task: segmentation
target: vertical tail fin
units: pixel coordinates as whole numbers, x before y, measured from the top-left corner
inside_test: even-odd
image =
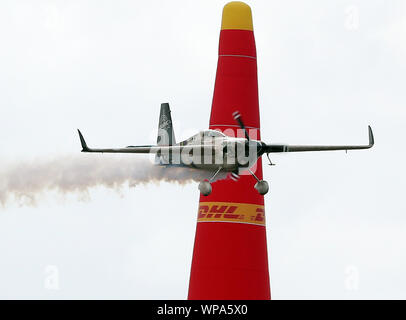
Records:
[[[157,145],[164,145],[168,146],[175,145],[176,143],[173,128],[169,103],[162,103],[161,106],[160,113],[158,130]]]
[[[171,146],[176,144],[173,127],[172,123],[171,114],[169,103],[162,103],[161,105],[159,121],[157,143],[158,146]],[[156,154],[155,161],[156,164],[165,165],[169,165],[172,161],[172,155],[169,151],[164,153],[159,152]]]

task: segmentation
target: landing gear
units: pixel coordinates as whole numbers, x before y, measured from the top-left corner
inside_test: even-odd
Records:
[[[198,188],[199,189],[201,194],[205,196],[207,196],[211,193],[212,189],[211,184],[209,181],[205,180],[200,182]]]
[[[205,196],[208,196],[212,191],[211,181],[213,181],[216,176],[221,170],[223,168],[219,167],[217,171],[214,174],[209,180],[205,180],[200,182],[198,188],[199,189],[201,194]]]
[[[272,166],[276,165],[273,163],[272,162],[269,156],[269,153],[266,154],[269,161],[269,165]]]
[[[248,169],[251,174],[257,181],[257,182],[254,187],[258,192],[259,194],[264,195],[269,192],[269,184],[264,180],[259,180],[255,174],[249,169]]]
[[[268,181],[262,180],[256,183],[254,187],[261,195],[265,195],[269,190],[269,186],[267,182]]]

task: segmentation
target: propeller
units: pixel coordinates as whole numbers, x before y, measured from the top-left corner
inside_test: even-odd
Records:
[[[240,115],[239,111],[236,111],[232,114],[234,118],[238,123],[242,130],[244,131],[246,139],[249,141],[250,141],[250,138],[243,122],[241,118],[241,113]]]
[[[247,140],[246,145],[246,152],[249,147],[251,140],[249,136],[245,126],[242,120],[242,119],[241,115],[239,111],[235,111],[232,115],[239,125],[242,130],[244,130],[245,136]],[[258,154],[261,155],[265,153],[266,153],[269,161],[269,165],[274,165],[270,159],[269,156],[268,152],[267,152],[271,147],[266,144],[262,142],[258,142],[257,146]]]

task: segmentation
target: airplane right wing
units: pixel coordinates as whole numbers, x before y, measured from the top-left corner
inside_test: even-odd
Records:
[[[78,128],[78,132],[82,148],[81,152],[106,153],[141,153],[145,154],[150,153],[160,154],[179,153],[190,151],[192,149],[201,149],[203,152],[203,149],[211,150],[216,146],[211,144],[203,145],[187,145],[183,146],[179,145],[167,146],[147,145],[139,146],[129,146],[122,148],[89,148],[82,134]]]
[[[155,146],[151,145],[139,146],[130,146],[123,148],[89,148],[82,134],[78,128],[78,133],[79,135],[82,148],[81,152],[85,152],[114,153],[157,153],[162,148]]]

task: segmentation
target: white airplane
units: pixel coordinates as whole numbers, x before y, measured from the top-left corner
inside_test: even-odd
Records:
[[[214,172],[210,179],[200,182],[199,187],[200,192],[207,197],[212,191],[211,183],[220,172],[231,172],[232,179],[238,179],[241,171],[248,170],[257,181],[255,188],[262,196],[268,192],[269,186],[265,180],[260,180],[250,169],[261,155],[266,154],[271,165],[273,165],[269,157],[269,153],[317,151],[368,149],[374,145],[374,139],[372,129],[368,126],[369,141],[368,145],[295,145],[267,144],[261,141],[250,139],[239,112],[234,112],[233,116],[245,134],[245,138],[234,137],[228,136],[218,130],[204,130],[184,141],[176,144],[173,129],[170,109],[168,103],[161,104],[159,123],[157,145],[128,146],[124,148],[89,148],[82,134],[78,131],[83,152],[116,153],[151,153],[156,154],[156,164],[167,166],[181,166]]]

